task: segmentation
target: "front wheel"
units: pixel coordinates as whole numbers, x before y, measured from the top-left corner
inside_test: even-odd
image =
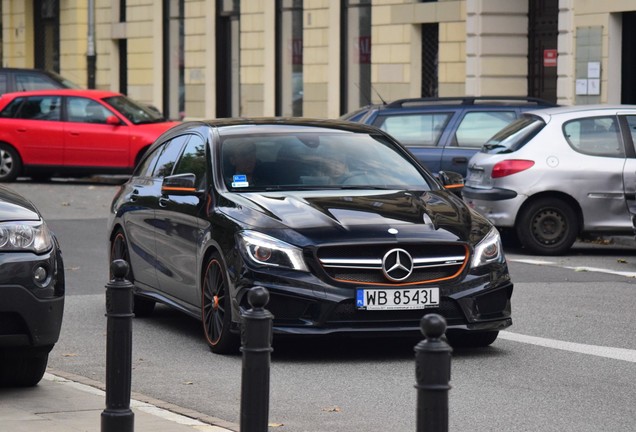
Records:
[[[219,253],[214,253],[208,259],[203,273],[202,290],[202,321],[205,338],[212,352],[219,354],[225,354],[237,352],[240,344],[238,335],[231,332],[231,301],[225,268]]]
[[[517,234],[523,246],[533,253],[540,255],[561,255],[568,251],[576,240],[578,233],[578,222],[575,212],[569,204],[555,198],[544,198],[534,202],[522,210],[517,222],[516,228]]]

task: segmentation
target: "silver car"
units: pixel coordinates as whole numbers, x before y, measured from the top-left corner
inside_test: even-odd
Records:
[[[618,105],[590,105],[552,108],[528,113],[495,135],[469,160],[466,184],[463,193],[464,200],[501,229],[515,236],[528,251],[542,255],[558,255],[568,251],[579,235],[634,234],[634,229],[629,208],[636,208],[636,153],[634,145],[636,132],[636,106]]]

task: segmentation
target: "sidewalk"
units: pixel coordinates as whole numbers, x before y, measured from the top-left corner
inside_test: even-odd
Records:
[[[105,407],[105,395],[102,384],[86,378],[58,371],[49,370],[37,386],[29,388],[0,388],[0,432],[101,432],[101,414]],[[239,431],[238,425],[180,407],[139,394],[131,393],[131,408],[134,414],[134,432],[226,432]]]

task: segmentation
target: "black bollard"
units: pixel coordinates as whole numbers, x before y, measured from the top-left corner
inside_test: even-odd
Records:
[[[133,289],[132,283],[124,278],[129,270],[128,262],[119,259],[112,262],[111,269],[114,278],[106,284],[107,335],[106,384],[106,408],[101,415],[101,432],[134,432],[134,414],[130,408],[132,347]]]
[[[435,314],[424,315],[421,321],[421,330],[426,338],[415,346],[417,393],[417,417],[416,432],[448,432],[448,392],[451,387],[449,384],[450,378],[452,348],[441,338],[445,334],[446,322],[442,316]]]
[[[267,432],[268,428],[270,374],[270,365],[272,334],[272,322],[273,316],[268,310],[264,309],[269,300],[269,293],[264,287],[253,287],[248,293],[248,302],[252,308],[243,313],[243,324],[241,332],[241,350],[243,354],[242,367],[242,373],[240,427],[240,432]]]

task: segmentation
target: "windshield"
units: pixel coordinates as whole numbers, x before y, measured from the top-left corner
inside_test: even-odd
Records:
[[[509,153],[517,150],[525,145],[532,138],[545,126],[545,122],[540,117],[529,115],[525,115],[510,124],[496,134],[484,144],[481,151],[485,153]]]
[[[116,96],[105,98],[104,101],[105,102],[113,107],[128,119],[131,123],[135,124],[156,123],[165,121],[161,114],[145,105],[139,103],[125,96],[121,95],[122,96]]]
[[[222,139],[221,148],[223,177],[228,189],[235,191],[264,190],[350,189],[399,189],[430,190],[435,183],[426,177],[407,157],[382,136],[357,133],[348,134],[330,131],[301,133],[233,135]]]

